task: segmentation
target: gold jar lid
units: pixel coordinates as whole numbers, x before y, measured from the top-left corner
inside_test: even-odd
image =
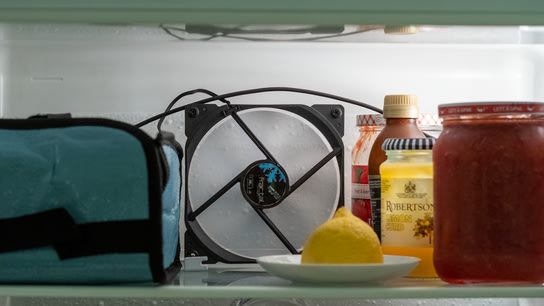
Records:
[[[384,99],[384,103],[383,116],[386,118],[418,118],[419,114],[419,110],[418,103],[416,95],[386,95]]]
[[[387,34],[398,34],[402,35],[411,34],[415,34],[419,32],[419,26],[413,25],[386,25],[384,29],[384,33]]]

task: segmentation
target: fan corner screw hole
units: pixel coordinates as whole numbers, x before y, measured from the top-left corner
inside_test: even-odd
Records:
[[[193,118],[197,117],[199,114],[200,113],[198,108],[194,107],[195,108],[191,108],[188,113],[189,113],[189,116]]]
[[[338,117],[342,116],[342,110],[338,108],[335,108],[331,110],[331,116],[334,118],[340,118]]]

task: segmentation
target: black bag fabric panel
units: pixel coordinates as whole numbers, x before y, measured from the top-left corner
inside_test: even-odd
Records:
[[[39,114],[33,115],[28,117],[28,119],[65,119],[72,118],[71,113],[49,113],[45,114]]]
[[[113,221],[81,224],[76,224],[70,214],[63,207],[46,211],[14,218],[0,220],[0,232],[5,233],[0,241],[0,252],[10,252],[49,246],[54,246],[61,260],[72,258],[113,253],[149,253],[151,249],[150,222],[146,220]]]
[[[88,256],[112,253],[150,253],[152,238],[149,220],[128,220],[126,221],[114,221],[91,223],[82,224],[77,227],[81,235],[80,239],[73,241],[55,244],[55,248],[61,260],[78,257]]]
[[[54,245],[54,244],[77,240],[81,239],[81,234],[78,229],[78,226],[70,214],[63,208],[58,208],[23,216],[0,220],[0,233],[2,233],[0,240],[0,253],[9,252],[42,247]]]

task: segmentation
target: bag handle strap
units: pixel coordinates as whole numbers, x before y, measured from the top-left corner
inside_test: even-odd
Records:
[[[54,247],[61,260],[80,257],[104,254],[119,253],[151,253],[151,233],[149,220],[127,220],[125,221],[111,221],[105,222],[89,223],[78,225],[78,230],[80,233],[80,239],[72,241],[55,243]]]
[[[43,247],[57,243],[72,241],[80,238],[80,234],[77,229],[77,224],[65,208],[58,208],[28,215],[0,220],[0,231],[1,235],[0,242],[0,253],[16,251],[27,249]]]
[[[151,222],[147,220],[135,220],[113,221],[77,224],[65,208],[57,208],[37,213],[8,219],[0,219],[0,253],[4,253],[49,246],[53,246],[61,260],[72,258],[104,254],[113,253],[151,253],[152,240],[151,233]]]

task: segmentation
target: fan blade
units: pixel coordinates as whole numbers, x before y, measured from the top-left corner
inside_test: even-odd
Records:
[[[292,193],[305,182],[320,169],[333,158],[338,156],[342,153],[342,149],[340,148],[335,148],[333,151],[328,154],[320,161],[313,167],[308,171],[297,181],[291,186],[287,195],[287,196]]]
[[[296,249],[283,234],[274,224],[268,217],[264,212],[263,210],[255,207],[254,208],[257,213],[261,218],[276,235],[292,254],[297,254],[298,252]]]
[[[187,217],[189,221],[194,221],[199,214],[200,214],[210,206],[218,199],[234,186],[237,183],[239,183],[242,177],[242,173],[240,173],[222,188],[203,204],[200,206],[195,210],[193,212],[189,213]]]
[[[238,115],[236,112],[232,112],[231,115],[233,118],[240,126],[248,136],[268,159],[272,161],[276,164],[278,164],[278,162],[263,144],[255,135],[251,130]]]

